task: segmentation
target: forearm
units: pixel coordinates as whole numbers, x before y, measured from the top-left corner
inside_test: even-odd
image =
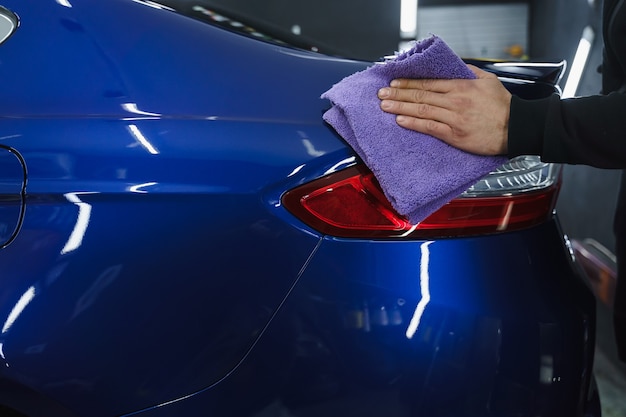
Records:
[[[543,148],[546,120],[548,109],[550,102],[554,97],[558,100],[558,96],[538,100],[524,100],[513,95],[511,102],[508,129],[508,155],[510,158],[522,155],[543,155]]]
[[[626,95],[615,93],[607,96],[595,96],[573,99],[561,100],[556,94],[546,99],[527,101],[514,97],[511,103],[508,143],[508,152],[511,157],[523,154],[533,154],[540,155],[544,161],[574,164],[585,164],[602,168],[626,168]]]

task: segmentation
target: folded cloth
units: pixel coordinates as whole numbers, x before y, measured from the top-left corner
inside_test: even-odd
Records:
[[[345,78],[324,93],[321,97],[330,100],[333,106],[322,116],[349,144],[374,174],[386,196],[396,211],[407,218],[411,223],[416,224],[467,189],[481,178],[505,162],[506,158],[474,155],[457,149],[431,136],[400,127],[395,121],[395,116],[381,110],[377,92],[380,88],[389,86],[390,81],[396,78],[430,78],[435,79],[475,78],[474,74],[440,37],[432,36],[417,43],[409,50],[385,62],[376,64]]]

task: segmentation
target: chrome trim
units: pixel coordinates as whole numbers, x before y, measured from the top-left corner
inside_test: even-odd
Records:
[[[15,31],[19,25],[19,20],[17,16],[12,12],[4,7],[0,6],[0,44],[4,43]]]

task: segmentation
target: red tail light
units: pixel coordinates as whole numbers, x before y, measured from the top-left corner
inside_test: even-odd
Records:
[[[355,166],[301,186],[286,193],[283,198],[283,204],[289,211],[311,227],[325,234],[341,237],[369,238],[398,237],[411,237],[416,238],[461,236],[494,233],[522,229],[544,222],[552,216],[560,184],[560,169],[550,164],[544,164],[532,157],[522,157],[503,166],[472,187],[460,197],[448,203],[417,225],[411,224],[394,210],[384,195],[372,173],[362,166]]]

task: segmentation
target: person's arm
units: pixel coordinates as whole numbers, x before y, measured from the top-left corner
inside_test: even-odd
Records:
[[[472,67],[479,79],[474,80],[395,80],[390,88],[384,88],[379,93],[383,110],[397,115],[398,125],[432,135],[452,145],[469,152],[486,155],[506,154],[511,157],[524,154],[540,155],[544,161],[583,164],[606,168],[626,168],[626,95],[617,92],[609,95],[562,100],[556,95],[540,100],[525,100],[511,96],[502,84],[494,75]]]
[[[515,156],[528,153],[540,155],[544,161],[574,164],[583,164],[603,168],[626,168],[626,95],[619,93],[612,93],[606,96],[598,95],[561,100],[557,95],[541,100],[524,100],[514,97],[511,103],[509,134],[509,156]]]

